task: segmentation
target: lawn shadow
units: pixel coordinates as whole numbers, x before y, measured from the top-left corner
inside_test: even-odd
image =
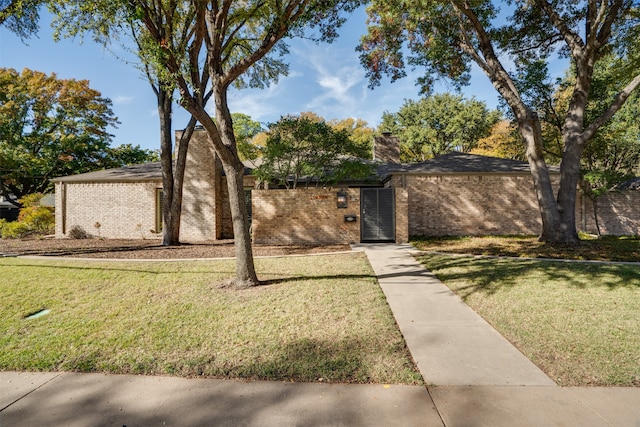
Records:
[[[441,281],[461,282],[469,284],[456,288],[456,292],[464,299],[477,292],[492,294],[501,290],[517,287],[525,277],[539,280],[541,284],[548,282],[561,281],[576,289],[586,289],[596,287],[605,287],[611,290],[624,287],[635,288],[640,287],[640,266],[620,264],[609,264],[582,262],[568,262],[560,260],[505,259],[462,256],[441,255],[419,255],[417,260],[436,275]]]

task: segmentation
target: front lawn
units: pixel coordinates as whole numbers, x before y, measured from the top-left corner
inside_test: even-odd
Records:
[[[288,258],[256,259],[259,278],[269,281],[268,285],[240,291],[221,289],[219,283],[233,275],[234,261],[128,262],[47,261],[9,258],[0,259],[2,278],[0,285],[0,370],[54,370],[301,381],[418,384],[422,383],[364,253]],[[43,309],[51,310],[48,314],[29,320],[25,316]]]
[[[640,265],[616,265],[551,261],[485,258],[436,254],[426,254],[418,257],[419,261],[462,298],[466,303],[491,324],[560,385],[569,386],[599,385],[604,386],[640,386]]]

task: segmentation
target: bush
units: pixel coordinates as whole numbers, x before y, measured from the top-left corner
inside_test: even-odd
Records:
[[[27,207],[23,207],[20,211],[18,219],[18,222],[25,224],[28,228],[36,234],[50,234],[54,232],[55,226],[55,216],[51,208],[42,206],[31,206]]]
[[[40,202],[43,197],[42,193],[36,193],[25,196],[19,200],[23,207],[20,210],[17,221],[11,222],[7,222],[3,219],[0,223],[0,234],[2,238],[21,238],[31,234],[44,235],[53,233],[55,229],[55,217],[53,208],[45,206],[41,206]]]
[[[32,230],[25,223],[18,221],[4,223],[2,227],[2,239],[17,238],[21,238],[26,236],[32,233]]]
[[[68,234],[69,238],[74,239],[86,239],[90,237],[88,233],[81,227],[77,225],[75,225],[69,230]]]

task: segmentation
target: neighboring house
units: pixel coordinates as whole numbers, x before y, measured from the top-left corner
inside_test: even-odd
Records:
[[[273,189],[256,190],[250,167],[246,168],[245,185],[254,242],[273,244],[298,244],[343,243],[366,241],[387,241],[406,242],[412,235],[448,235],[537,234],[541,228],[540,215],[528,163],[460,153],[451,153],[417,164],[400,164],[398,139],[388,134],[375,138],[374,158],[379,164],[376,178],[368,184],[344,182],[331,188]],[[159,238],[161,234],[161,172],[159,163],[146,164],[54,179],[56,194],[56,237],[66,237],[72,228],[79,227],[90,234],[107,238]],[[182,241],[206,241],[233,237],[225,176],[204,130],[195,132],[189,147],[186,171],[181,230]],[[623,234],[638,234],[640,191],[626,201],[629,206],[616,206],[618,222],[635,225],[637,231]],[[577,226],[589,231],[590,202],[580,196],[576,211]],[[553,166],[550,170],[554,184],[559,180],[558,169]]]
[[[4,196],[0,196],[0,219],[4,219],[7,221],[17,221],[19,213],[19,208],[15,205],[7,200]]]

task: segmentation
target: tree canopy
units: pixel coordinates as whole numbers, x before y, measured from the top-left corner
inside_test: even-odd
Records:
[[[46,2],[42,0],[0,0],[0,25],[4,26],[14,33],[23,40],[28,38],[37,31],[38,27],[39,13],[40,6]]]
[[[112,136],[107,130],[118,123],[111,109],[111,101],[90,87],[87,80],[60,79],[54,74],[49,75],[27,69],[18,74],[17,70],[2,68],[0,74],[0,193],[14,201],[28,194],[47,191],[50,187],[49,180],[55,177],[90,171],[112,165],[108,152]]]
[[[439,155],[454,151],[468,152],[477,146],[478,140],[489,135],[490,130],[500,117],[500,113],[496,111],[489,111],[484,102],[474,99],[466,100],[460,95],[455,95],[444,93],[423,98],[417,101],[406,100],[397,113],[384,112],[379,130],[391,132],[400,139],[400,153],[402,162],[421,162]]]
[[[573,243],[578,241],[575,219],[575,209],[577,186],[580,179],[580,163],[583,151],[598,130],[619,111],[631,94],[640,84],[640,11],[637,0],[571,0],[518,2],[481,0],[471,3],[460,0],[445,2],[427,1],[373,0],[368,10],[370,19],[368,31],[359,48],[372,85],[377,85],[385,74],[393,80],[406,76],[406,66],[419,67],[425,72],[417,81],[427,94],[437,78],[447,78],[458,88],[468,83],[472,63],[482,70],[505,101],[512,113],[525,148],[539,204],[542,222],[541,239],[552,243]],[[535,73],[540,71],[539,62],[547,62],[558,55],[569,58],[573,66],[574,82],[570,91],[567,113],[562,124],[562,156],[559,187],[556,196],[545,160],[542,129],[539,114],[520,91],[516,82],[518,74],[532,75],[531,83],[542,83]],[[619,82],[614,96],[605,101],[595,117],[587,121],[586,106],[593,88],[594,68],[607,54],[613,54]]]
[[[301,185],[309,186],[330,185],[345,180],[363,180],[370,177],[372,172],[371,167],[361,160],[368,156],[368,150],[350,139],[349,132],[345,129],[337,130],[324,121],[319,121],[303,116],[285,116],[275,123],[269,125],[265,147],[262,150],[261,164],[253,171],[262,182],[273,182],[286,188],[294,189]]]

